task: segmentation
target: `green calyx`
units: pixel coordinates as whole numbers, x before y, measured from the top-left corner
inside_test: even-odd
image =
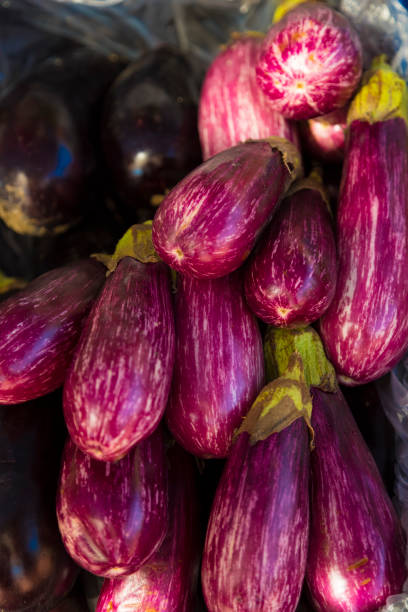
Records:
[[[16,290],[24,288],[28,283],[22,279],[11,277],[6,276],[3,272],[0,271],[0,294],[8,293],[10,291]]]
[[[307,1],[312,1],[310,0],[282,0],[278,5],[275,11],[273,18],[273,23],[277,23],[279,21],[288,13],[299,5]]]

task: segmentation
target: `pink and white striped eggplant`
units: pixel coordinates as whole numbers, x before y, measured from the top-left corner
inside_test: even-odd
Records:
[[[198,278],[216,278],[227,275],[239,267],[250,253],[259,234],[271,218],[280,199],[300,170],[301,164],[299,154],[292,143],[280,139],[248,142],[238,145],[216,155],[200,165],[171,190],[160,205],[153,222],[153,243],[159,255],[166,263],[179,272]]]
[[[326,114],[344,106],[351,97],[360,80],[362,68],[362,47],[357,34],[345,17],[322,2],[305,2],[290,11],[272,27],[266,35],[261,56],[256,68],[258,83],[274,109],[286,117],[294,119],[306,119]]]
[[[124,257],[110,275],[92,309],[81,337],[64,388],[64,413],[67,426],[74,443],[94,458],[106,461],[115,461],[124,455],[134,445],[147,437],[157,426],[164,412],[171,384],[175,348],[174,323],[170,281],[167,267],[162,262],[152,263],[142,263],[130,257]]]
[[[29,283],[26,287],[0,304],[0,404],[14,404],[24,402],[47,394],[62,385],[85,319],[94,300],[105,279],[103,265],[93,260],[87,259],[55,269],[42,275]]]
[[[331,113],[311,119],[301,125],[301,131],[302,143],[310,154],[314,157],[324,162],[342,162],[344,158],[348,105]]]
[[[315,609],[320,612],[374,612],[384,605],[388,596],[401,592],[402,586],[407,574],[404,561],[405,541],[402,530],[375,463],[360,433],[341,392],[326,393],[318,389],[312,389],[313,401],[312,423],[315,433],[315,448],[311,456],[312,478],[311,521],[310,544],[307,565],[307,581]]]
[[[168,505],[167,474],[162,433],[159,428],[148,438],[142,441],[123,458],[114,464],[95,460],[85,454],[69,439],[64,451],[57,502],[57,518],[64,545],[71,556],[81,567],[94,574],[110,578],[131,574],[147,561],[163,542],[168,526]]]
[[[200,280],[179,275],[175,304],[176,334],[176,356],[172,388],[166,413],[168,427],[178,442],[191,453],[203,457],[221,458],[228,455],[234,432],[240,425],[263,384],[264,378],[264,362],[261,337],[256,320],[245,302],[241,272],[237,271],[223,278],[208,280]]]
[[[129,576],[105,581],[98,602],[96,612],[126,612],[131,609],[144,611],[167,612],[190,612],[194,609],[194,599],[196,594],[200,555],[197,494],[195,481],[196,475],[192,457],[176,446],[169,450],[170,467],[169,474],[169,528],[163,543],[154,555],[136,572]]]
[[[228,47],[215,58],[207,73],[202,87],[200,99],[198,125],[203,156],[206,159],[241,142],[251,139],[260,139],[275,136],[286,138],[299,147],[299,142],[296,124],[288,120],[272,108],[256,82],[255,67],[259,58],[263,38],[260,34],[246,33],[234,39]]]
[[[364,84],[351,105],[348,120],[350,126],[337,217],[337,240],[339,263],[338,281],[334,299],[322,318],[320,330],[329,357],[339,374],[340,381],[346,384],[362,384],[380,377],[393,367],[407,350],[408,343],[408,143],[406,85],[380,58],[366,76]],[[389,95],[383,96],[382,91],[388,91]]]
[[[309,178],[296,184],[281,206],[270,225],[262,236],[246,270],[245,291],[248,304],[256,315],[264,321],[275,326],[300,327],[318,319],[325,311],[333,298],[336,283],[337,269],[335,242],[327,200],[320,182],[315,178]]]

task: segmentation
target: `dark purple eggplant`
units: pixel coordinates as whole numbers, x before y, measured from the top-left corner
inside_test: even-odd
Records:
[[[321,182],[312,174],[308,179],[301,181],[292,188],[267,229],[262,236],[248,265],[245,278],[245,293],[249,306],[257,316],[267,323],[280,327],[302,327],[318,319],[325,312],[334,296],[337,274],[336,248],[331,216],[328,207],[328,203]]]
[[[301,163],[299,153],[293,144],[283,139],[270,139],[244,143],[217,154],[203,163],[182,180],[164,199],[153,220],[153,243],[159,255],[166,263],[179,272],[198,278],[216,278],[227,275],[237,269],[249,255],[260,233],[270,220],[280,199],[291,183],[301,171]]]
[[[30,400],[53,391],[63,383],[68,368],[86,316],[97,293],[105,280],[103,265],[93,260],[89,259],[55,269],[37,278],[19,292],[0,304],[0,335],[2,339],[0,350],[0,403],[13,404]]]
[[[202,160],[197,129],[196,87],[192,79],[192,71],[186,59],[180,52],[168,47],[161,47],[147,53],[123,72],[114,83],[107,97],[102,123],[102,141],[107,168],[111,175],[113,191],[118,195],[127,212],[130,221],[135,223],[141,214],[151,217],[162,196]]]
[[[57,502],[57,519],[64,544],[71,556],[81,567],[97,575],[113,578],[131,574],[144,564],[163,542],[168,526],[168,498],[164,448],[162,433],[159,428],[148,438],[142,441],[123,458],[115,463],[107,463],[95,460],[85,454],[69,439],[64,450]]]
[[[60,394],[55,394],[14,407],[0,406],[0,608],[6,612],[17,612],[28,610],[32,612],[43,612],[50,609],[69,592],[77,575],[78,569],[67,554],[61,540],[55,514],[55,500],[58,477],[58,469],[65,432],[62,419]]]
[[[193,459],[179,447],[175,446],[168,451],[169,465],[169,528],[163,543],[154,555],[136,572],[127,577],[105,581],[95,612],[123,612],[133,607],[137,610],[153,610],[157,612],[190,612],[194,609],[199,571],[200,550],[197,497],[195,468]]]
[[[210,280],[200,280],[179,275],[175,300],[176,338],[176,356],[172,387],[166,413],[167,423],[172,433],[179,443],[191,453],[206,458],[221,458],[227,456],[232,442],[234,432],[241,422],[264,383],[264,365],[261,335],[255,318],[250,311],[244,299],[241,271],[237,271],[226,277]]]
[[[64,387],[64,413],[68,429],[73,440],[85,452],[98,460],[115,461],[124,455],[134,445],[147,437],[157,426],[164,413],[170,389],[174,360],[175,344],[174,323],[170,279],[167,267],[162,262],[152,263],[142,263],[130,257],[125,257],[111,274],[92,309],[78,344]]]

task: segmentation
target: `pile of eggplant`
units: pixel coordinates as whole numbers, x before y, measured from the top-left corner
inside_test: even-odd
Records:
[[[197,89],[187,59],[167,46],[152,51],[130,66],[89,57],[81,79],[82,105],[62,95],[75,81],[57,61],[22,82],[0,105],[0,229],[5,245],[1,257],[0,348],[0,610],[7,612],[81,612],[89,609],[82,588],[91,574],[104,580],[92,612],[312,612],[377,612],[402,589],[408,573],[405,565],[406,537],[392,503],[393,437],[371,383],[392,369],[408,349],[408,88],[381,55],[365,68],[361,42],[346,18],[322,2],[290,2],[280,4],[268,34],[236,34],[208,68],[196,109]],[[78,63],[85,67],[84,56],[73,50]],[[93,87],[86,85],[92,71]]]

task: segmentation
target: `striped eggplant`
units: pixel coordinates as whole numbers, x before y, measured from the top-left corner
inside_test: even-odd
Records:
[[[304,578],[308,545],[309,523],[309,446],[307,426],[303,419],[297,418],[281,430],[274,428],[274,424],[286,418],[283,413],[293,411],[292,405],[298,400],[302,405],[305,398],[303,386],[294,380],[281,376],[263,389],[251,409],[232,448],[216,492],[208,526],[202,565],[202,587],[209,612],[294,612],[299,599]]]
[[[193,611],[199,572],[200,551],[198,533],[198,511],[195,467],[192,458],[179,447],[174,445],[168,452],[170,465],[169,476],[169,528],[163,543],[154,555],[137,572],[126,577],[105,581],[95,612],[125,612],[131,609],[161,612],[189,612]]]
[[[220,153],[206,161],[188,175],[165,197],[156,214],[153,223],[153,243],[160,257],[173,268],[179,272],[199,278],[216,278],[227,275],[239,267],[250,253],[258,236],[272,216],[279,200],[299,172],[301,164],[299,154],[293,144],[280,138],[241,144]]]
[[[254,68],[258,60],[263,39],[260,34],[246,33],[234,38],[228,47],[215,58],[206,75],[201,92],[199,110],[198,125],[204,160],[247,139],[260,139],[275,136],[286,138],[298,146],[299,142],[296,124],[286,119],[272,108],[257,84]]]
[[[0,348],[0,404],[14,404],[24,402],[46,394],[58,388],[63,382],[84,322],[92,303],[103,283],[105,278],[103,265],[93,260],[88,259],[57,268],[44,274],[32,281],[23,289],[0,304],[0,336],[2,340]]]
[[[71,556],[80,566],[94,574],[106,577],[117,577],[133,573],[156,551],[164,539],[168,525],[168,498],[164,448],[161,429],[157,429],[150,437],[142,441],[123,458],[115,463],[98,461],[85,454],[69,439],[66,445],[63,457],[57,501],[57,518],[64,545]]]
[[[325,311],[333,298],[336,283],[337,269],[335,241],[327,199],[320,181],[312,176],[294,185],[275,216],[273,221],[261,237],[246,270],[245,285],[245,294],[250,307],[256,315],[264,321],[275,326],[294,327],[304,326],[318,319]]]
[[[408,116],[406,84],[379,57],[365,76],[364,84],[351,105],[348,117],[349,131],[337,217],[337,242],[339,262],[338,282],[334,299],[321,320],[320,330],[328,356],[338,373],[341,382],[352,385],[365,383],[380,377],[396,364],[408,347],[408,136],[406,120]]]
[[[357,34],[344,16],[322,2],[305,2],[290,11],[270,29],[265,38],[261,55],[256,67],[256,72],[258,83],[274,109],[286,117],[294,119],[307,119],[329,113],[344,106],[351,97],[360,80],[362,68],[362,47]]]
[[[241,271],[237,271],[220,279],[200,280],[179,275],[175,303],[176,335],[176,356],[172,388],[166,413],[168,427],[178,442],[191,453],[206,458],[221,458],[228,455],[234,432],[241,422],[261,388],[264,380],[264,363],[261,337],[256,320],[244,300]]]
[[[124,455],[134,445],[147,437],[157,426],[164,412],[170,389],[175,347],[173,308],[168,270],[162,262],[144,263],[130,257],[124,257],[109,277],[92,309],[78,344],[64,387],[64,411],[67,427],[74,442],[84,452],[102,461],[115,461]]]
[[[301,131],[302,143],[309,153],[314,157],[324,162],[342,162],[344,158],[348,105],[331,113],[311,119],[301,125]]]

